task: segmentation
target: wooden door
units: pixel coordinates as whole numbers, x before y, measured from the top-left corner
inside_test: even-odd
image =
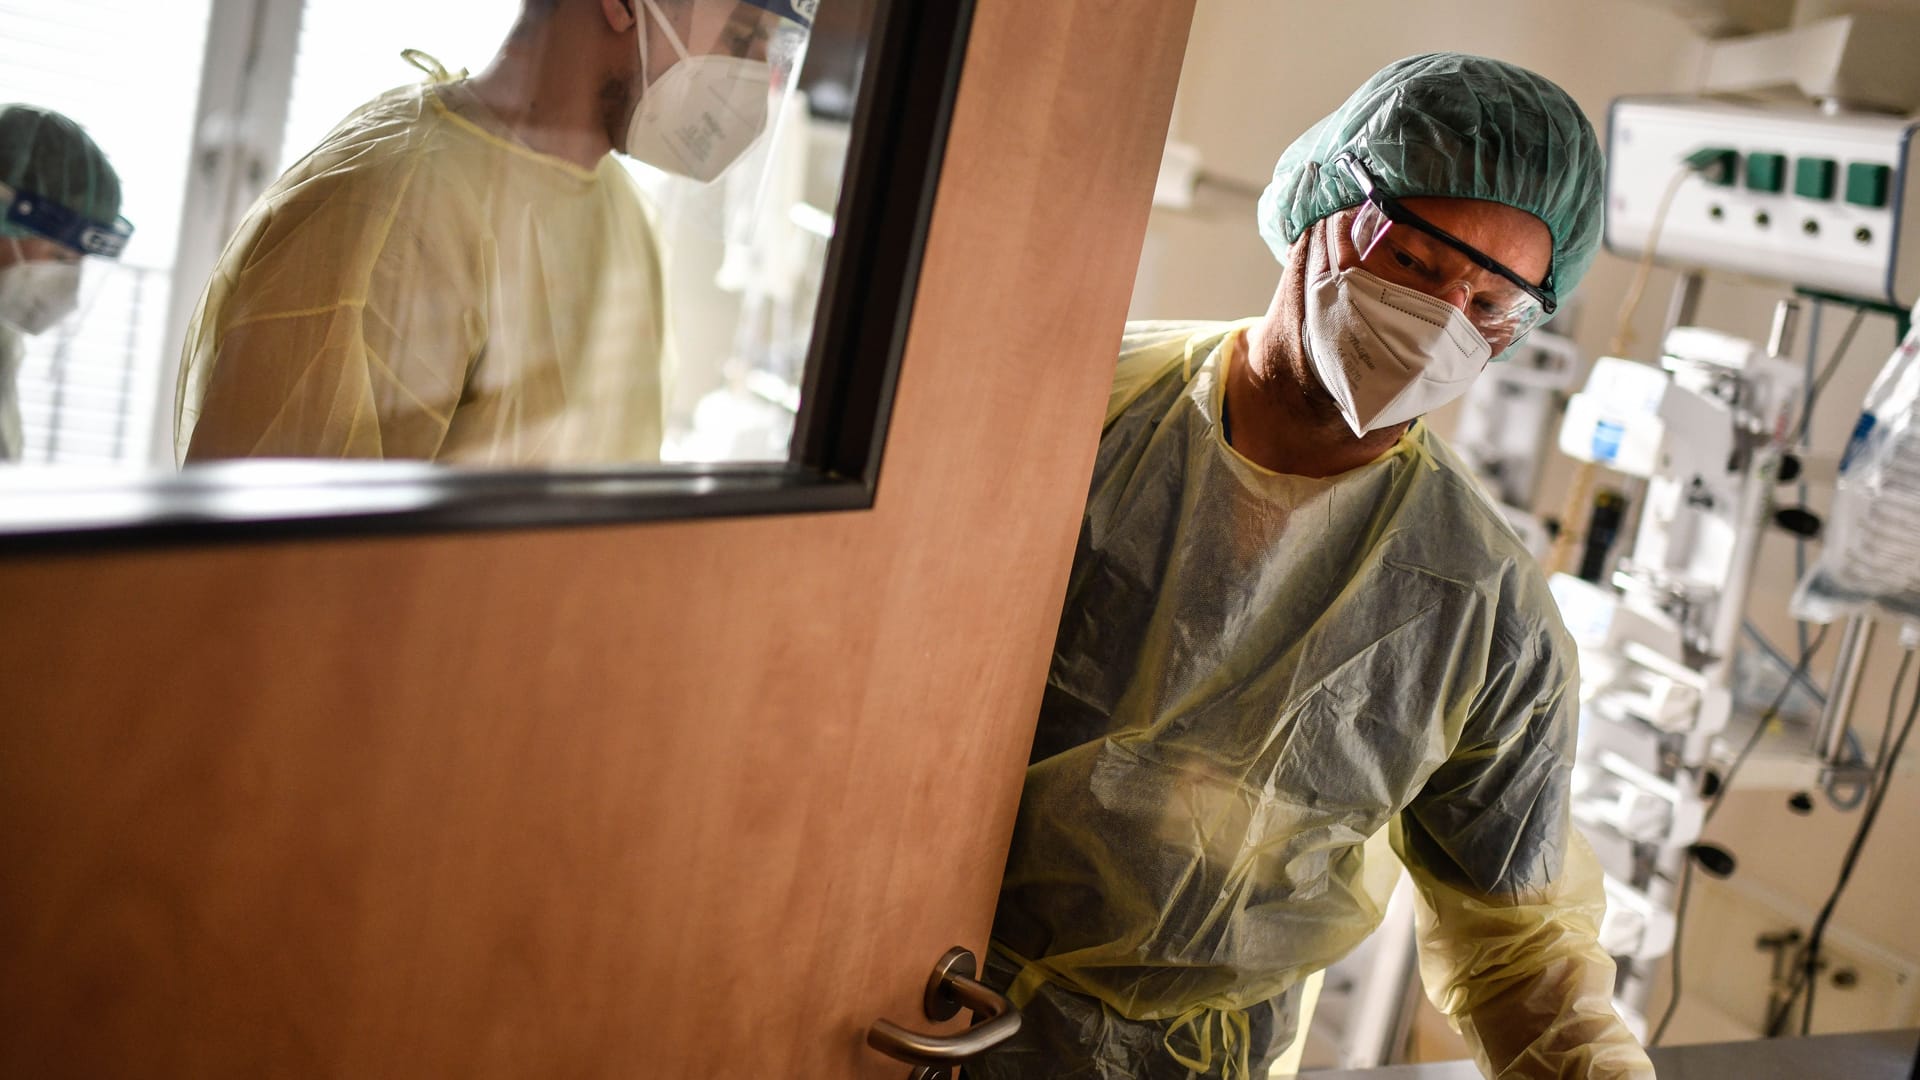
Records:
[[[0,1076],[899,1077],[907,1072],[862,1045],[872,1019],[920,1020],[921,984],[948,945],[983,948],[1191,10],[1191,0],[980,0],[875,508],[869,512],[548,532],[156,551],[0,563]]]

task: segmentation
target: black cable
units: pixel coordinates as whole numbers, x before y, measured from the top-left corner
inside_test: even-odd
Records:
[[[1826,926],[1851,875],[1861,850],[1885,797],[1892,771],[1920,713],[1920,683],[1916,687],[1904,725],[1890,745],[1887,740],[1899,711],[1899,695],[1914,658],[1912,650],[1906,650],[1897,673],[1873,775],[1870,780],[1872,795],[1844,859],[1833,890],[1817,917],[1807,944],[1796,959],[1793,979],[1784,998],[1768,1017],[1762,1033],[1768,1037],[1778,1037],[1804,991],[1807,995],[1802,1014],[1802,1033],[1810,1030],[1813,995],[1817,981],[1818,949],[1823,940]]]
[[[1866,309],[1857,306],[1827,362],[1816,376],[1812,370],[1812,362],[1817,349],[1822,308],[1821,302],[1815,299],[1812,314],[1807,356],[1807,374],[1810,380],[1803,388],[1802,410],[1794,445],[1804,450],[1810,443],[1812,417],[1817,401],[1845,355],[1866,314]],[[1795,540],[1795,568],[1796,580],[1804,578],[1806,570],[1806,538],[1798,535]],[[1805,621],[1796,621],[1796,638],[1803,651],[1807,648],[1808,639]],[[1808,487],[1803,469],[1802,477],[1797,486],[1799,502],[1804,506],[1807,499]]]
[[[1851,781],[1859,792],[1853,800],[1842,801],[1833,793],[1837,782],[1830,780],[1826,786],[1826,793],[1837,809],[1847,812],[1855,810],[1869,798],[1880,779],[1885,757],[1895,733],[1894,729],[1898,718],[1898,701],[1914,657],[1912,650],[1904,650],[1890,697],[1881,738],[1876,745],[1877,760],[1868,767],[1866,779]],[[1850,765],[1857,767],[1867,764],[1864,752],[1850,727],[1846,732],[1851,756]]]
[[[1684,862],[1675,911],[1675,933],[1670,955],[1670,970],[1671,990],[1670,999],[1660,1019],[1646,1045],[1653,1048],[1659,1044],[1677,1010],[1682,986],[1681,961],[1682,933],[1684,929],[1686,910],[1691,887],[1694,861],[1690,851],[1683,856]]]
[[[1807,944],[1803,969],[1806,996],[1802,1014],[1801,1035],[1810,1034],[1820,950],[1826,929],[1857,864],[1889,789],[1892,770],[1899,758],[1920,714],[1920,687],[1917,687],[1901,731],[1882,765],[1866,810],[1847,852],[1833,889],[1816,919]]]
[[[1876,779],[1883,775],[1890,775],[1888,753],[1895,731],[1898,698],[1915,658],[1915,651],[1907,648],[1903,653],[1901,662],[1897,670],[1886,716],[1883,722],[1882,737],[1876,745],[1876,759],[1872,765],[1871,774]]]
[[[1822,645],[1830,629],[1830,625],[1823,625],[1796,662],[1793,675],[1789,677],[1773,701],[1759,719],[1752,734],[1720,781],[1719,787],[1704,812],[1703,825],[1710,822],[1731,789],[1733,780],[1757,745],[1765,731],[1792,690],[1797,678],[1803,676],[1809,664]]]
[[[1719,787],[1704,813],[1702,827],[1710,820],[1731,787],[1734,778],[1791,692],[1797,680],[1805,677],[1806,669],[1824,641],[1829,628],[1824,624],[1799,657],[1781,690],[1757,721],[1754,731],[1720,782]],[[1694,856],[1690,847],[1683,855],[1683,865],[1675,909],[1675,936],[1670,952],[1670,999],[1649,1041],[1648,1046],[1657,1045],[1675,1014],[1682,993],[1681,956],[1686,909],[1691,889]]]
[[[1794,663],[1771,642],[1751,619],[1744,619],[1742,625],[1742,631],[1764,656],[1781,670],[1789,673],[1789,678],[1793,679]],[[1824,707],[1827,694],[1804,673],[1798,677],[1799,684],[1816,703]],[[1806,648],[1807,642],[1804,636],[1797,644],[1800,649]],[[1803,570],[1796,573],[1796,580],[1805,575]],[[1803,631],[1806,624],[1802,622],[1795,624]]]
[[[1758,720],[1753,732],[1721,779],[1718,788],[1703,815],[1703,825],[1710,821],[1731,789],[1733,781],[1798,681],[1818,695],[1805,672],[1823,643],[1829,628],[1825,624],[1809,642],[1805,634],[1805,622],[1797,624],[1802,652],[1780,691]],[[1682,987],[1681,952],[1687,904],[1690,896],[1694,858],[1690,849],[1685,854],[1675,910],[1675,936],[1670,955],[1671,992],[1669,1002],[1647,1045],[1658,1046],[1677,1009]],[[1816,402],[1843,359],[1865,315],[1865,309],[1856,307],[1831,357],[1805,391],[1797,441],[1804,446]],[[1909,652],[1903,662],[1890,703],[1889,722],[1897,705],[1899,688],[1913,654]],[[1745,628],[1777,660],[1784,661],[1750,622]],[[1879,804],[1869,796],[1868,816],[1876,812]],[[1804,543],[1797,544],[1796,557],[1804,560]],[[1911,728],[1911,719],[1901,735],[1901,745]],[[1916,690],[1915,708],[1920,710],[1920,689]],[[1883,793],[1883,782],[1877,788]]]

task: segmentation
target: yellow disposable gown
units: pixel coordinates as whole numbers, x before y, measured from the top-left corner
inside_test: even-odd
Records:
[[[1596,942],[1604,902],[1598,866],[1568,820],[1577,705],[1576,658],[1538,569],[1453,454],[1422,425],[1372,464],[1326,480],[1274,474],[1237,455],[1220,433],[1223,375],[1242,324],[1146,324],[1130,328],[1111,398],[995,925],[988,976],[1006,986],[1027,1020],[1014,1042],[967,1068],[974,1079],[1258,1076],[1293,1036],[1292,987],[1353,949],[1378,924],[1397,872],[1389,845],[1418,883],[1421,968],[1430,996],[1467,1037],[1489,1077],[1651,1077],[1645,1054],[1610,1006],[1615,966]]]
[[[237,457],[401,458],[489,466],[616,463],[657,460],[662,436],[666,342],[660,259],[641,195],[628,173],[609,155],[588,171],[490,131],[486,115],[463,102],[457,83],[395,89],[356,111],[263,194],[223,253],[188,332],[176,408],[176,453],[184,461]]]

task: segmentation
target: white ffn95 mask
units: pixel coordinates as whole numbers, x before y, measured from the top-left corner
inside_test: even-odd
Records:
[[[57,325],[77,308],[80,292],[82,269],[78,261],[21,261],[0,269],[0,322],[6,323],[29,335],[41,334]]]
[[[692,55],[653,0],[641,0],[680,59],[656,81],[645,87],[630,122],[624,152],[637,160],[662,170],[703,182],[713,181],[750,148],[767,125],[772,66],[762,60],[720,55]],[[645,81],[646,33],[640,33],[643,75]]]
[[[1312,278],[1306,287],[1303,338],[1312,366],[1356,437],[1419,417],[1463,395],[1491,357],[1491,347],[1460,309],[1446,302],[1357,269],[1323,271]]]

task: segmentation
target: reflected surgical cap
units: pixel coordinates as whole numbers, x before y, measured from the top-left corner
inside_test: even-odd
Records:
[[[119,217],[121,206],[121,181],[100,147],[76,122],[57,112],[23,104],[0,105],[0,183],[19,192],[28,192],[56,202],[74,213],[97,222],[112,223]],[[32,236],[32,230],[0,220],[0,236]]]
[[[1342,152],[1352,151],[1364,161],[1386,194],[1399,198],[1432,196],[1486,199],[1527,211],[1546,223],[1552,236],[1551,286],[1562,296],[1571,292],[1590,267],[1602,239],[1604,165],[1593,128],[1569,94],[1545,77],[1506,62],[1458,53],[1434,53],[1402,59],[1381,70],[1334,112],[1303,134],[1283,153],[1257,207],[1261,234],[1279,259],[1314,222],[1362,202],[1365,195],[1343,169],[1326,167]]]

